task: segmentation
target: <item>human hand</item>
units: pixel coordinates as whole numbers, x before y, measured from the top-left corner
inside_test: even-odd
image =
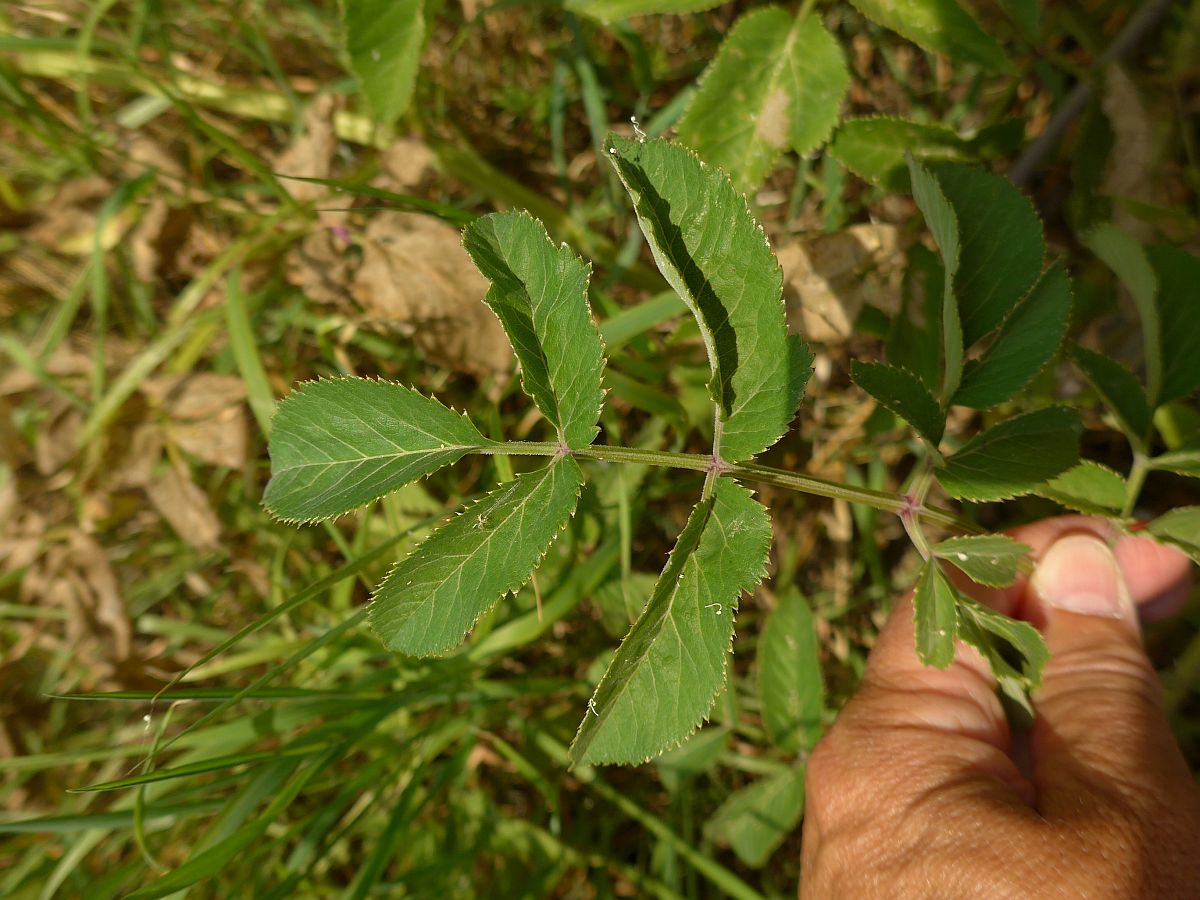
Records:
[[[922,666],[915,655],[911,598],[898,603],[871,654],[862,685],[809,759],[800,894],[802,898],[1120,898],[1200,898],[1200,795],[1161,709],[1159,683],[1142,647],[1137,615],[1163,614],[1187,599],[1191,566],[1183,554],[1144,538],[1116,537],[1106,521],[1073,516],[1039,522],[1013,534],[1034,549],[1035,574],[1006,590],[974,594],[1001,611],[1029,621],[1040,629],[1053,655],[1033,701],[1038,715],[1031,734],[1011,736],[988,666],[974,650],[960,643],[954,663],[945,671]]]

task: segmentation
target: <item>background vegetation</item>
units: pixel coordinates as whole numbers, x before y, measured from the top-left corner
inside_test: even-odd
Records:
[[[672,133],[710,59],[750,1],[609,22],[604,3],[427,0],[418,68],[410,104],[362,96],[371,74],[349,65],[340,13],[334,3],[57,1],[7,4],[0,21],[0,471],[0,896],[159,896],[195,883],[195,896],[717,896],[792,896],[797,878],[804,755],[819,727],[782,748],[760,710],[761,672],[778,672],[827,723],[852,690],[897,585],[911,584],[918,564],[898,521],[869,510],[764,489],[775,531],[768,585],[741,603],[731,682],[707,728],[653,765],[567,771],[565,749],[594,686],[683,523],[701,479],[622,466],[587,490],[569,530],[532,583],[483,620],[464,649],[437,660],[386,654],[363,620],[366,592],[451,504],[512,476],[512,460],[468,460],[338,521],[299,530],[272,521],[260,507],[272,406],[295,382],[333,373],[376,375],[410,384],[472,414],[491,437],[525,438],[537,425],[457,228],[492,208],[527,208],[595,264],[591,295],[611,357],[603,432],[610,442],[704,452],[707,408],[704,349],[652,268],[622,191],[596,153],[607,131]],[[789,319],[816,351],[815,372],[795,430],[769,454],[770,464],[895,491],[907,474],[911,437],[849,382],[849,361],[897,351],[936,259],[893,161],[905,142],[924,157],[977,160],[1028,189],[1045,223],[1051,256],[1065,259],[1076,281],[1073,339],[1137,368],[1142,350],[1130,299],[1079,237],[1109,219],[1134,238],[1200,251],[1200,3],[970,3],[1003,53],[952,46],[931,53],[862,15],[876,5],[803,4],[840,42],[851,78],[841,117],[903,117],[904,141],[842,124],[825,150],[785,155],[746,185],[785,270]],[[1200,763],[1200,605],[1148,633],[1179,735],[1193,764]],[[1035,396],[1065,398],[1085,412],[1084,456],[1127,472],[1132,453],[1092,389],[1064,362],[1039,376]],[[1151,472],[1137,512],[1145,517],[1198,500],[1183,477]],[[1055,512],[1053,502],[1034,499],[965,511],[991,529]],[[1160,451],[1184,444],[1200,427],[1194,403],[1159,410]],[[781,651],[776,630],[811,636],[812,654]],[[1130,32],[1135,11],[1170,6],[1157,28]]]

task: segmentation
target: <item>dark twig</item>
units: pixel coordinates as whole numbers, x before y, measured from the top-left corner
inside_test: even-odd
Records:
[[[1009,179],[1019,187],[1026,187],[1034,173],[1052,153],[1074,121],[1085,109],[1094,89],[1094,83],[1107,66],[1124,58],[1156,29],[1170,8],[1172,0],[1150,0],[1135,13],[1111,45],[1096,59],[1088,79],[1078,82],[1072,89],[1040,135],[1027,147],[1008,172]]]

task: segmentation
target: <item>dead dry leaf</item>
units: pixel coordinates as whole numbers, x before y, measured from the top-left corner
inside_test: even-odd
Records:
[[[38,473],[43,476],[50,476],[64,467],[76,455],[77,437],[83,425],[83,415],[80,410],[67,404],[65,400],[56,398],[47,400],[47,405],[52,411],[42,422],[39,428],[35,444],[34,460]]]
[[[458,230],[432,217],[405,213],[391,213],[374,218],[367,230],[363,243],[363,260],[352,284],[353,295],[368,317],[410,335],[431,362],[456,370],[480,376],[508,371],[512,364],[511,350],[498,321],[482,301],[489,286],[463,248]]]
[[[246,460],[249,424],[244,405],[246,387],[238,376],[215,373],[198,373],[190,376],[164,376],[144,381],[142,391],[167,414],[161,430],[170,442],[206,463],[231,468],[239,468]]]
[[[219,545],[220,523],[205,493],[195,484],[185,466],[174,464],[147,486],[146,491],[153,506],[182,539],[199,550],[213,550]]]
[[[339,106],[339,98],[331,94],[321,94],[310,103],[304,114],[302,132],[286,149],[276,156],[273,169],[282,176],[293,176],[325,179],[329,178],[337,143],[334,119]],[[330,193],[330,189],[322,185],[282,177],[281,184],[298,203],[310,203]]]
[[[89,619],[99,626],[97,630],[106,635],[109,642],[108,651],[111,658],[119,661],[129,659],[132,640],[132,626],[120,594],[117,580],[102,546],[95,539],[81,531],[73,531],[68,539],[71,561],[77,579],[82,580],[82,586],[77,586],[77,591],[86,603]]]
[[[784,275],[784,293],[790,327],[808,339],[826,343],[838,343],[847,339],[863,306],[869,304],[893,314],[898,311],[904,262],[899,229],[891,224],[862,223],[839,232],[794,240],[779,249],[778,256]]]
[[[349,284],[355,268],[349,252],[350,241],[344,227],[336,225],[320,225],[290,248],[286,257],[286,277],[288,282],[298,288],[310,301],[331,306],[349,314],[353,308],[350,298]]]
[[[165,440],[162,428],[158,425],[146,423],[136,426],[133,430],[128,444],[120,454],[114,464],[106,470],[106,484],[113,490],[143,488],[150,483],[161,459]]]
[[[421,140],[414,138],[401,138],[381,152],[379,159],[381,170],[380,176],[373,182],[373,186],[396,192],[406,192],[421,184],[435,169],[436,157],[432,150]]]

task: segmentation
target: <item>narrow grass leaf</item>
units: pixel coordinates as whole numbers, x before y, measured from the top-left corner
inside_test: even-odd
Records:
[[[599,333],[591,317],[587,296],[590,268],[564,244],[555,246],[542,224],[524,211],[486,214],[464,230],[464,245],[481,272],[493,283],[485,299],[502,323],[521,365],[523,385],[549,422],[555,426],[560,441],[574,450],[589,445],[598,432],[597,423],[603,399],[601,380],[604,358]]]
[[[988,663],[1002,690],[1008,697],[1032,714],[1028,693],[1040,685],[1043,671],[1050,654],[1039,632],[1028,623],[1015,621],[961,594],[957,595],[958,637],[979,651]]]
[[[936,242],[943,264],[942,325],[942,346],[943,368],[942,397],[952,397],[961,381],[963,359],[963,337],[955,286],[961,251],[957,215],[937,181],[926,168],[909,155],[907,161],[913,196]]]
[[[488,611],[503,595],[523,585],[575,510],[583,477],[574,459],[562,456],[541,469],[521,475],[462,510],[395,566],[377,589],[369,609],[369,622],[388,649],[420,656],[444,653],[460,644],[482,614]]]
[[[866,363],[854,360],[851,369],[851,379],[880,403],[910,424],[935,449],[943,436],[945,425],[945,414],[935,399],[918,376],[904,369],[880,363]]]
[[[970,347],[1001,324],[1018,302],[1036,282],[1042,270],[1045,252],[1042,225],[1032,204],[1009,180],[972,166],[942,163],[932,165],[931,170],[947,200],[955,211],[961,251],[954,282],[965,348]]]
[[[913,596],[915,633],[917,654],[924,664],[944,669],[953,661],[956,629],[955,595],[953,587],[935,559],[928,559],[922,567]]]
[[[912,41],[927,50],[945,55],[964,62],[972,62],[994,72],[1007,72],[1011,67],[1006,50],[980,26],[977,21],[954,0],[851,0],[852,4],[866,17]]]
[[[825,694],[821,665],[819,643],[813,615],[805,598],[793,587],[780,594],[778,605],[768,616],[762,629],[757,650],[758,691],[764,728],[772,744],[790,754],[812,747],[821,734]]]
[[[1158,405],[1163,383],[1163,329],[1157,301],[1158,291],[1158,278],[1147,257],[1145,250],[1137,240],[1111,223],[1105,223],[1094,229],[1084,237],[1084,242],[1100,260],[1114,272],[1129,291],[1142,322],[1148,402],[1152,409]]]
[[[239,373],[246,387],[247,400],[263,435],[269,436],[272,418],[275,410],[275,398],[264,367],[247,305],[247,299],[242,290],[240,271],[235,268],[227,279],[225,310],[226,323],[232,354]]]
[[[342,18],[346,51],[351,71],[357,80],[373,118],[379,125],[390,126],[407,110],[413,94],[425,33],[424,0],[342,0]]]
[[[801,343],[787,335],[782,296],[782,273],[762,228],[755,221],[746,202],[723,173],[704,164],[689,150],[662,140],[634,141],[611,135],[605,150],[631,197],[642,229],[662,274],[689,307],[700,326],[712,370],[709,392],[718,410],[718,433],[713,449],[724,461],[737,462],[750,458],[775,443],[788,430],[810,373],[811,355]]]
[[[606,24],[636,15],[673,14],[677,15],[701,11],[712,8],[720,4],[720,0],[565,0],[564,6],[567,10],[586,15]]]
[[[994,341],[977,361],[967,362],[962,381],[952,403],[985,410],[1008,400],[1029,383],[1058,352],[1070,322],[1072,302],[1070,279],[1062,265],[1056,262],[1042,277],[1034,288],[1018,305],[1004,322]]]
[[[992,534],[984,535],[955,537],[939,542],[930,548],[933,555],[949,562],[977,583],[993,587],[1006,587],[1016,580],[1019,560],[1031,551],[1030,547],[1004,535]]]
[[[848,88],[849,74],[841,48],[816,15],[795,16],[781,8],[769,6],[749,12],[738,19],[723,41],[717,55],[701,77],[699,88],[678,127],[678,137],[708,162],[723,168],[742,192],[756,189],[770,172],[783,151],[790,150],[803,156],[827,140],[837,121],[841,102]]]
[[[1188,397],[1200,384],[1200,263],[1200,258],[1181,249],[1167,246],[1155,246],[1146,249],[1148,260],[1156,275],[1158,283],[1157,305],[1162,331],[1163,381],[1157,402],[1161,404]]]
[[[593,696],[571,748],[572,764],[641,763],[680,743],[701,725],[724,682],[733,631],[733,619],[741,593],[752,589],[764,575],[770,540],[770,522],[765,508],[743,487],[725,478],[716,480],[711,497],[696,505],[669,558],[645,609],[621,645]]]
[[[803,769],[795,769],[762,779],[732,793],[705,824],[705,835],[714,842],[729,846],[743,863],[752,868],[762,868],[787,837],[795,830],[803,815],[805,802],[805,773]]]
[[[1114,359],[1079,346],[1073,346],[1070,352],[1071,359],[1087,380],[1116,417],[1122,429],[1135,445],[1143,445],[1149,435],[1152,419],[1152,412],[1144,388],[1132,372]]]
[[[1200,506],[1190,506],[1173,509],[1151,522],[1146,531],[1161,542],[1177,546],[1185,552],[1194,560],[1200,563]]]
[[[885,116],[871,116],[845,120],[838,126],[826,151],[861,177],[893,191],[910,191],[911,184],[906,164],[906,153],[921,162],[940,161],[966,162],[971,158],[970,143],[948,127]]]
[[[1066,507],[1089,515],[1110,516],[1118,515],[1124,506],[1127,486],[1125,478],[1112,469],[1091,460],[1084,460],[1032,492]]]
[[[995,501],[1030,493],[1077,462],[1081,423],[1077,411],[1061,407],[1052,407],[1019,416],[1001,423],[975,437],[948,459],[946,467],[936,470],[939,483],[955,498],[975,501]]]
[[[464,415],[454,412],[437,401],[399,384],[360,378],[341,378],[308,383],[281,402],[273,422],[269,445],[273,473],[262,502],[273,516],[291,522],[311,522],[331,518],[348,512],[459,459],[464,453],[490,444]]]

